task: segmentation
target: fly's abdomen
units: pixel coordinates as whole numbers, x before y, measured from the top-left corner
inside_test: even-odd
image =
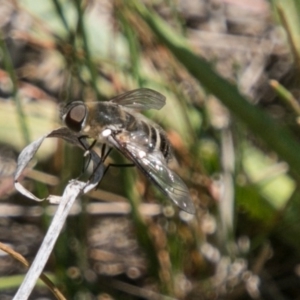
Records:
[[[160,137],[160,148],[159,148],[162,153],[166,159],[170,158],[171,154],[171,147],[169,142],[166,136],[166,135],[161,132],[159,133]]]
[[[168,159],[171,153],[170,145],[168,140],[166,136],[159,128],[140,120],[140,124],[143,131],[145,135],[145,138],[147,146],[149,152],[156,151],[160,151],[166,159]]]
[[[118,114],[118,119],[123,129],[130,133],[131,137],[135,142],[140,144],[143,147],[150,153],[154,151],[160,151],[167,160],[171,155],[171,148],[168,140],[166,136],[161,129],[157,126],[155,126],[146,120],[142,119],[142,118],[120,108],[118,112],[114,114],[116,115]]]

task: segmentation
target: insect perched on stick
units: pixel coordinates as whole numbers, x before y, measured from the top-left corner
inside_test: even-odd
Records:
[[[152,89],[142,88],[127,92],[113,98],[106,102],[93,102],[85,103],[81,101],[74,101],[66,105],[61,112],[62,118],[68,128],[73,131],[82,134],[82,137],[86,137],[91,138],[104,145],[118,149],[125,157],[131,161],[168,197],[183,210],[189,213],[195,213],[195,209],[187,187],[178,175],[168,168],[167,164],[172,155],[171,146],[165,133],[162,128],[134,110],[161,109],[165,104],[165,97]],[[103,152],[103,161],[107,156]]]

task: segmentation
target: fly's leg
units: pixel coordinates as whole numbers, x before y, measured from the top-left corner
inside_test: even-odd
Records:
[[[108,164],[104,172],[104,176],[105,175],[110,167],[121,167],[119,168],[128,167],[135,167],[135,165],[133,164]]]
[[[86,150],[84,154],[84,157],[88,156],[87,164],[86,162],[83,166],[83,167],[82,171],[79,177],[86,171],[91,161],[91,156],[90,151],[95,145],[97,141],[98,140],[93,140],[92,144],[87,147],[86,146],[82,141],[82,139],[86,138],[88,136],[82,136],[78,138],[79,143],[80,143],[85,150]]]
[[[101,159],[100,161],[94,170],[95,170],[102,164],[103,164],[113,149],[113,148],[110,147],[106,152],[106,144],[103,144],[101,150]],[[136,165],[132,164],[108,164],[104,171],[102,178],[103,178],[111,166],[112,167],[133,167]],[[100,182],[99,183],[100,185]]]
[[[113,149],[114,148],[109,147],[108,151],[107,149],[107,145],[105,144],[103,144],[101,148],[100,160],[97,165],[94,169],[93,173],[90,178],[89,180],[91,179],[94,173],[105,161]],[[129,163],[131,164],[116,164],[110,163],[112,164],[108,164],[104,171],[102,178],[103,178],[111,166],[112,167],[133,167],[136,165]],[[91,160],[91,154],[89,153],[91,149],[92,149],[96,142],[96,140],[94,140],[92,144],[87,149],[86,148],[80,140],[79,140],[83,147],[86,151],[84,156],[89,155],[89,160],[87,165],[87,167]]]
[[[135,167],[135,165],[130,163],[128,164],[115,164],[112,163],[108,164],[104,172],[104,173],[103,177],[105,175],[110,167]],[[101,150],[101,157],[103,157],[102,163],[103,162],[104,162],[112,150],[112,148],[109,148],[109,149],[106,154],[105,152],[106,148],[105,146],[107,145],[104,144]]]
[[[96,170],[100,167],[101,163],[102,165],[112,150],[112,148],[109,148],[107,152],[106,149],[106,144],[103,144],[101,148],[101,151],[100,160],[96,167],[93,169]],[[104,172],[102,177],[104,177],[106,173],[108,168],[105,168]]]

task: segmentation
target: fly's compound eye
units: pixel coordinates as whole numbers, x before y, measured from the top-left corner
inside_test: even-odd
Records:
[[[68,127],[69,128],[74,131],[79,132],[82,128],[87,112],[86,108],[84,104],[77,104],[77,105],[72,107],[67,113],[65,118],[65,122]]]

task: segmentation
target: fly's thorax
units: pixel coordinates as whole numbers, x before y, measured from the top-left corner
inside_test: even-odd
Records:
[[[98,140],[102,140],[101,135],[102,132],[111,125],[113,125],[118,119],[119,110],[117,105],[110,105],[110,103],[100,102],[90,102],[86,103],[87,111],[87,117],[84,125],[81,131],[84,134],[90,137]]]
[[[98,103],[92,102],[94,103],[87,103],[87,105],[89,112],[89,123],[98,124],[103,127],[111,125],[121,125],[125,123],[126,121],[126,112],[118,105],[113,103],[107,102],[96,102]]]

